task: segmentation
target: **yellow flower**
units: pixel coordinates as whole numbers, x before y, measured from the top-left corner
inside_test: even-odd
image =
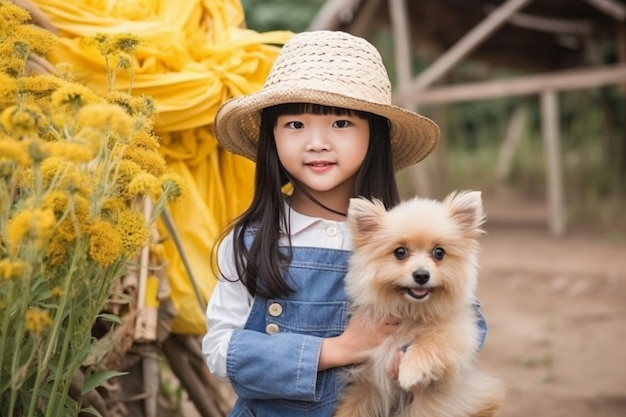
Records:
[[[89,39],[86,39],[87,42],[91,42],[96,44],[101,54],[106,57],[106,56],[118,54],[121,52],[126,53],[131,53],[139,43],[139,38],[129,33],[123,33],[111,35],[100,33]]]
[[[0,108],[6,108],[12,106],[16,104],[16,94],[15,94],[17,86],[17,79],[9,76],[4,73],[0,73]],[[0,57],[2,55],[0,51]]]
[[[13,106],[4,110],[1,116],[1,120],[3,127],[14,135],[20,136],[28,134],[36,134],[39,127],[43,124],[43,120],[45,117],[41,112],[41,110],[33,106],[25,106],[21,107]]]
[[[94,103],[98,103],[102,101],[92,90],[85,86],[78,84],[70,83],[66,83],[56,90],[50,97],[53,108],[77,110],[82,106],[93,105]]]
[[[115,175],[114,180],[118,186],[120,190],[124,190],[134,177],[142,172],[141,167],[133,161],[127,160],[123,160],[118,163],[116,171],[113,174]]]
[[[12,56],[4,57],[0,61],[0,71],[9,75],[15,78],[19,77],[23,72],[25,65],[25,61],[16,57]]]
[[[146,148],[135,146],[128,146],[124,153],[124,157],[133,161],[139,165],[143,170],[157,177],[161,176],[166,171],[166,163],[162,156],[157,152],[145,149]]]
[[[41,171],[43,186],[47,189],[51,187],[58,190],[67,191],[71,193],[77,192],[86,196],[92,192],[92,187],[88,173],[79,170],[77,166],[58,157],[47,157],[41,164]]]
[[[89,255],[98,265],[104,268],[110,265],[121,256],[122,244],[122,240],[111,223],[101,220],[93,223],[89,231]]]
[[[55,224],[55,219],[53,211],[49,209],[42,209],[37,208],[33,209],[26,209],[15,214],[8,222],[6,228],[8,242],[16,247],[23,239],[30,239],[34,240],[37,248],[43,247],[47,242],[51,236],[53,228]]]
[[[91,128],[81,128],[75,137],[75,142],[86,146],[89,150],[94,156],[98,154],[101,150],[103,143],[102,139],[103,133],[102,131]]]
[[[123,247],[122,251],[123,255],[129,257],[134,255],[144,246],[148,243],[147,241],[150,235],[150,232],[146,224],[146,220],[142,214],[130,209],[121,212],[116,227],[116,231],[121,238]]]
[[[33,172],[31,168],[26,168],[24,169],[20,169],[16,170],[15,175],[16,180],[19,187],[28,189],[34,187],[34,181]]]
[[[44,254],[49,268],[54,268],[63,263],[67,258],[68,251],[70,247],[71,242],[65,239],[64,236],[56,232],[49,243],[46,247]]]
[[[21,77],[13,81],[16,83],[16,87],[19,92],[23,94],[28,94],[36,99],[47,98],[63,85],[62,81],[52,75],[34,75],[36,76]],[[0,79],[0,83],[4,82],[4,80]]]
[[[160,188],[161,184],[158,178],[148,173],[139,173],[138,175],[134,176],[130,182],[126,187],[124,191],[124,196],[129,199],[131,199],[138,195],[142,195],[148,193],[155,195],[160,194]]]
[[[33,25],[19,25],[15,31],[15,37],[25,44],[29,46],[29,51],[43,57],[47,56],[51,50],[56,46],[56,38],[48,31]]]
[[[33,162],[30,158],[29,154],[24,142],[16,140],[9,138],[0,138],[0,158],[6,158],[15,161],[19,165],[24,166],[28,166]]]
[[[149,132],[141,130],[134,133],[131,140],[130,145],[136,147],[143,148],[150,151],[158,151],[159,147],[159,142],[158,138]]]
[[[175,202],[181,200],[185,193],[185,184],[183,179],[180,175],[173,173],[166,173],[160,177],[161,182],[164,193],[169,196],[170,201]]]
[[[109,198],[104,201],[102,205],[102,210],[109,213],[111,216],[111,218],[117,218],[119,215],[119,213],[128,208],[127,200],[120,197],[114,198]]]
[[[42,309],[36,308],[31,308],[26,311],[25,320],[26,327],[29,332],[34,333],[40,333],[50,327],[53,323],[48,311]]]
[[[69,196],[67,193],[59,191],[52,191],[44,196],[41,206],[43,208],[48,208],[52,210],[57,218],[62,216],[68,208]]]
[[[7,28],[12,28],[16,25],[23,24],[29,22],[31,18],[28,12],[22,8],[16,7],[5,7],[4,2],[0,8],[0,21],[5,22]],[[3,28],[6,26],[2,26]]]
[[[5,280],[17,278],[24,276],[26,272],[30,271],[30,266],[26,262],[19,260],[11,260],[7,258],[0,260],[0,281]]]
[[[56,298],[60,298],[64,296],[65,294],[64,290],[63,289],[58,287],[55,287],[51,289],[51,296]]]
[[[90,127],[106,131],[111,130],[117,135],[121,137],[129,137],[132,131],[133,121],[132,117],[120,106],[112,104],[92,104],[82,107],[79,111],[77,116],[80,126]]]
[[[134,97],[131,101],[132,114],[137,115],[141,114],[148,118],[154,117],[157,111],[156,105],[154,101],[151,97],[145,96],[140,96],[138,97]]]
[[[69,161],[78,163],[91,161],[95,156],[94,149],[81,143],[59,142],[52,143],[48,143],[47,147],[49,155],[63,158]]]

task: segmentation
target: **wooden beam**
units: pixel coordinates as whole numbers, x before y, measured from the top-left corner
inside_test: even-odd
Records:
[[[626,6],[618,1],[612,0],[583,0],[585,1],[594,7],[620,21],[624,21],[626,18]]]
[[[362,0],[327,0],[318,12],[308,27],[306,31],[321,30],[336,30],[344,23],[349,23],[352,19],[356,8]]]
[[[561,33],[587,35],[592,33],[593,27],[590,21],[583,20],[578,20],[549,18],[521,13],[516,13],[510,18],[509,22],[513,25],[527,29],[552,33]]]
[[[509,19],[512,15],[532,1],[533,0],[507,0],[490,14],[480,23],[471,30],[424,71],[413,81],[407,93],[412,95],[424,90],[448,71]]]
[[[547,89],[558,91],[592,88],[613,84],[618,84],[626,82],[626,65],[620,65],[609,67],[602,67],[591,69],[561,71],[511,79],[464,84],[453,86],[434,88],[417,93],[403,92],[397,92],[394,97],[394,102],[399,103],[411,102],[423,105],[482,100],[514,96],[538,94]]]
[[[372,26],[372,22],[377,11],[379,5],[382,0],[367,0],[359,8],[358,12],[348,28],[348,31],[354,35],[366,38],[368,33]]]
[[[562,182],[560,152],[559,121],[559,114],[557,97],[554,90],[547,90],[541,94],[542,128],[543,133],[546,169],[548,215],[549,231],[556,236],[562,236],[565,232],[564,195]]]

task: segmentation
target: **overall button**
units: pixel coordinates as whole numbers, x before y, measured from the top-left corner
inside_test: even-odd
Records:
[[[274,323],[271,323],[266,326],[266,330],[267,334],[274,334],[278,332],[279,331],[279,327],[278,325]]]
[[[281,315],[282,311],[282,306],[278,303],[273,303],[269,306],[268,310],[269,314],[274,317]]]
[[[333,237],[337,235],[338,231],[337,227],[335,226],[331,226],[327,228],[327,234],[329,237]]]

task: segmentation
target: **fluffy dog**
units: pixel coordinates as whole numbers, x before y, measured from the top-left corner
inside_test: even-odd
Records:
[[[465,191],[451,194],[443,202],[417,198],[403,202],[388,212],[380,202],[352,198],[348,213],[348,223],[352,232],[354,248],[346,281],[346,290],[355,314],[360,313],[373,323],[391,315],[402,319],[397,331],[373,351],[369,360],[349,371],[347,385],[334,417],[492,417],[504,399],[504,389],[500,380],[475,370],[473,364],[480,343],[476,312],[473,307],[477,282],[479,246],[477,237],[483,233],[484,216],[480,192]],[[401,345],[407,348],[399,364],[397,380],[390,378],[388,372]]]

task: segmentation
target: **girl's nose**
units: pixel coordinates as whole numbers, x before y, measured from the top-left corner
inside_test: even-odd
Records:
[[[317,152],[322,151],[329,150],[329,144],[326,138],[326,134],[320,129],[310,129],[310,135],[307,142],[307,148],[306,146],[307,151],[312,151]]]

